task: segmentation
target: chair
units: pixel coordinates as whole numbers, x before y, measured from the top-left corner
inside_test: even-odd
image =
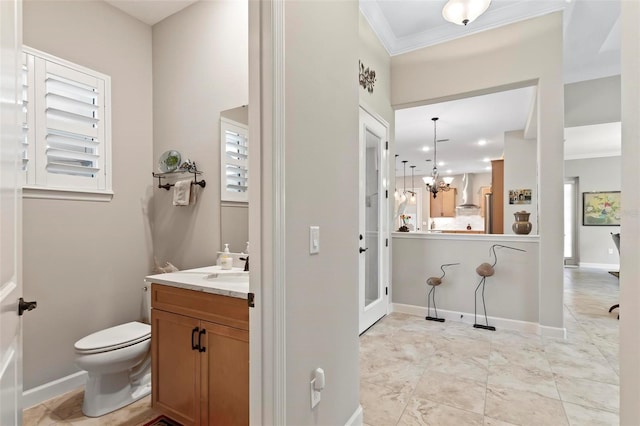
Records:
[[[620,233],[611,233],[612,238],[617,249],[620,256]],[[611,313],[614,309],[619,308],[619,304],[616,304],[611,306],[608,312]],[[619,278],[619,271],[617,277]],[[618,314],[618,318],[619,320],[619,316]]]
[[[446,273],[444,269],[446,267],[455,265],[459,265],[459,263],[442,264],[440,269],[441,269],[443,273],[441,277],[432,277],[428,278],[426,282],[431,288],[428,294],[428,309],[427,316],[424,318],[427,320],[439,322],[443,322],[446,320],[443,318],[439,318],[437,313],[437,309],[435,299],[435,289],[442,284],[442,281]],[[435,313],[435,317],[431,317],[430,304],[431,300],[433,300],[434,309]]]

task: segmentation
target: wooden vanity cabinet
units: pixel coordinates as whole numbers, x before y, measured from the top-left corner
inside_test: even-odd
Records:
[[[184,425],[249,425],[249,354],[248,307],[247,300],[156,284],[152,284],[152,407]]]
[[[455,217],[456,188],[452,188],[448,191],[442,191],[437,193],[437,196],[434,200],[433,195],[429,194],[430,200],[430,218],[441,217]]]

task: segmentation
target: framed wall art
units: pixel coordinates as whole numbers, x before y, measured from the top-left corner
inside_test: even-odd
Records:
[[[583,218],[582,222],[583,226],[619,226],[621,217],[620,200],[620,191],[608,191],[604,192],[583,192]]]

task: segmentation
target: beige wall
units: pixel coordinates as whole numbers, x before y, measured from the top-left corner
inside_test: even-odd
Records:
[[[562,246],[563,225],[562,210],[556,207],[562,204],[563,172],[563,116],[564,108],[562,74],[562,13],[556,13],[506,26],[401,55],[392,57],[392,103],[393,107],[419,105],[528,85],[538,82],[538,164],[544,163],[544,173],[538,173],[538,187],[546,188],[539,198],[540,269],[544,266],[544,280],[539,283],[540,305],[539,321],[543,326],[563,327]]]
[[[360,102],[379,115],[389,124],[391,128],[390,135],[393,135],[394,112],[391,106],[391,58],[364,16],[360,12],[359,17],[359,36],[360,40],[359,49],[359,59],[365,67],[376,71],[376,80],[373,91],[371,94],[364,88],[358,85]]]
[[[621,121],[621,75],[614,76],[568,84],[564,86],[565,100],[565,127],[571,127],[616,122]]]
[[[153,229],[155,256],[162,262],[169,261],[181,269],[215,264],[216,253],[221,247],[220,219],[220,139],[219,120],[221,111],[248,104],[248,1],[200,1],[153,26],[153,87],[154,143],[153,158],[157,159],[165,150],[176,149],[185,157],[196,162],[207,183],[206,188],[200,189],[199,200],[195,206],[177,207],[172,206],[172,191],[157,189],[153,192]],[[243,239],[242,246],[230,248],[238,252],[246,248]]]
[[[357,210],[358,169],[358,111],[358,5],[356,1],[313,2],[292,1],[284,3],[285,87],[285,190],[286,362],[286,425],[344,425],[359,406],[358,327],[358,222]],[[310,383],[312,372],[321,366],[327,375],[321,403],[313,411],[310,407]],[[309,255],[309,225],[319,225],[321,252],[317,255]]]
[[[640,425],[640,405],[637,398],[640,393],[640,369],[638,369],[638,357],[640,353],[640,334],[637,329],[640,322],[640,287],[638,283],[640,275],[640,241],[637,237],[640,232],[640,198],[638,194],[638,187],[640,183],[640,169],[638,165],[640,158],[640,29],[638,25],[640,18],[640,3],[635,1],[621,1],[622,49],[622,191],[623,215],[620,231],[626,235],[637,236],[633,238],[621,238],[620,297],[622,303],[620,317],[620,425]]]
[[[532,224],[530,235],[538,235],[538,209],[537,166],[536,158],[537,144],[536,139],[525,139],[523,130],[504,132],[504,201],[505,199],[503,228],[505,234],[514,234],[512,227],[515,220],[514,212],[526,211],[530,214],[529,220]],[[532,189],[532,199],[531,204],[509,204],[509,190]]]
[[[26,390],[78,371],[74,363],[74,342],[92,332],[121,323],[139,319],[141,312],[143,278],[150,270],[150,251],[147,244],[141,198],[152,183],[150,172],[152,168],[152,95],[151,28],[103,2],[53,1],[25,0],[24,5],[24,44],[112,76],[112,117],[113,189],[115,194],[111,202],[94,202],[24,199],[23,245],[24,297],[28,300],[38,300],[38,308],[24,318],[24,386]]]
[[[619,255],[610,234],[620,232],[620,226],[582,226],[583,199],[582,193],[594,191],[619,191],[621,187],[621,156],[608,157],[570,160],[565,161],[565,177],[579,177],[578,187],[577,220],[578,256],[580,264],[586,266],[595,266],[609,264],[612,271],[616,269],[615,265],[619,264]],[[611,249],[613,254],[607,253]]]

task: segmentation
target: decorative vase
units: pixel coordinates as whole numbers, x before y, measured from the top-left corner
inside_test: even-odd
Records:
[[[529,220],[530,213],[524,211],[514,212],[515,220],[512,226],[512,230],[513,230],[515,234],[526,235],[530,233],[532,229],[532,225]]]
[[[409,232],[409,228],[405,225],[402,225],[398,230],[398,232]]]

